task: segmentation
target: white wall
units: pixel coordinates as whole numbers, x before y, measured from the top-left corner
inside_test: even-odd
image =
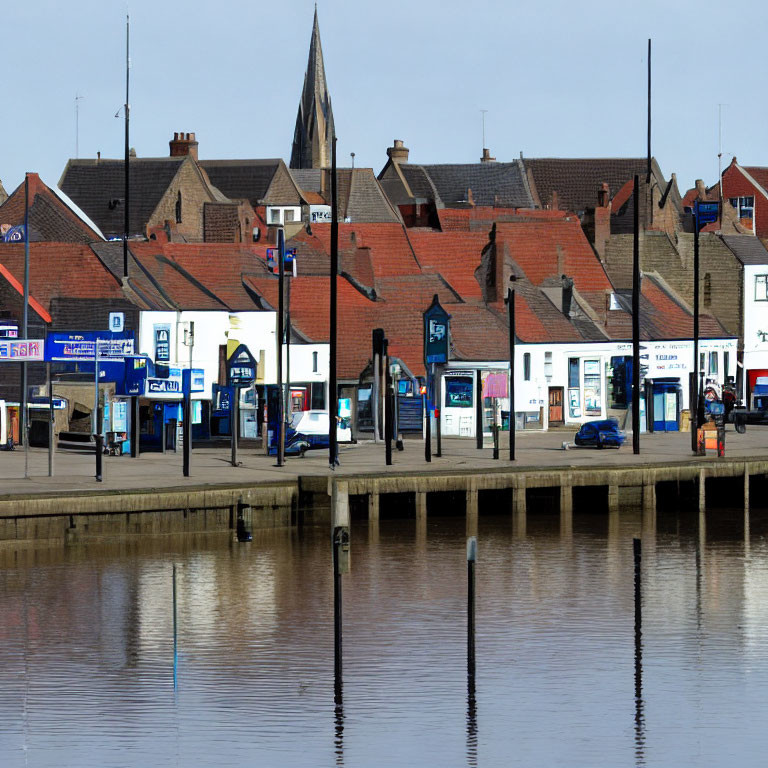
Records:
[[[755,276],[768,274],[768,265],[745,265],[744,270],[744,358],[743,362],[745,370],[756,369],[768,369],[768,301],[755,301]],[[743,398],[746,393],[746,375],[742,394]]]
[[[227,343],[228,338],[245,344],[258,362],[262,349],[264,353],[264,379],[258,383],[275,384],[277,380],[276,313],[267,311],[231,313],[224,311],[146,311],[141,313],[138,350],[154,360],[155,350],[155,324],[166,324],[170,326],[170,364],[184,368],[188,367],[189,349],[183,343],[185,324],[191,321],[195,323],[195,339],[192,364],[194,368],[202,368],[205,373],[205,391],[196,396],[203,399],[211,398],[211,384],[218,382],[219,366],[219,346]],[[292,344],[290,371],[292,381],[311,382],[327,382],[329,367],[329,346],[325,344]],[[152,393],[160,398],[178,399],[179,395]],[[317,352],[318,370],[313,372],[313,352]],[[285,353],[284,349],[284,377],[285,373]]]

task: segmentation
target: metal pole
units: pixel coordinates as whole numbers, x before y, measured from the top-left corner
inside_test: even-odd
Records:
[[[342,677],[342,584],[339,551],[341,545],[334,536],[333,549],[334,585],[334,676],[337,689],[340,688]]]
[[[426,433],[425,436],[425,461],[429,463],[431,460],[431,418],[429,406],[429,399],[428,384],[425,388],[425,393],[423,397],[423,408],[425,416]]]
[[[693,271],[693,370],[694,374],[692,382],[691,407],[690,421],[691,425],[691,446],[694,453],[698,453],[697,439],[699,399],[699,270],[700,266],[699,251],[699,228],[698,205],[694,203],[694,248]]]
[[[287,420],[290,420],[292,413],[291,389],[290,384],[291,380],[290,369],[290,348],[291,326],[290,307],[291,285],[291,276],[288,272],[286,275],[286,313],[285,336],[286,355],[285,396],[285,403],[284,412]]]
[[[633,271],[632,321],[633,355],[632,386],[632,419],[633,441],[633,454],[640,454],[640,448],[640,328],[639,321],[641,284],[640,280],[639,233],[639,178],[637,173],[634,177],[633,199],[634,205]]]
[[[131,450],[131,458],[137,458],[140,454],[139,442],[140,438],[140,418],[139,397],[134,395],[130,397],[131,403],[131,432],[130,436]]]
[[[23,324],[22,335],[24,339],[28,339],[29,301],[30,262],[29,249],[29,174],[25,173],[24,245],[24,279],[23,290],[24,294],[23,307]],[[29,418],[27,401],[28,397],[28,364],[25,360],[22,364],[22,390],[20,423],[21,421],[21,438],[24,444],[25,457],[24,472],[24,477],[29,478]]]
[[[231,431],[232,435],[231,440],[231,463],[233,467],[238,467],[238,443],[239,421],[239,388],[234,385],[232,397],[232,420]]]
[[[99,415],[99,340],[97,336],[94,343],[94,394],[93,427],[94,439],[95,443],[96,481],[101,482],[103,477],[102,466],[103,459],[102,452],[102,445]]]
[[[647,73],[647,88],[648,92],[647,101],[647,174],[646,183],[650,186],[651,178],[651,39],[648,39]]]
[[[285,395],[283,385],[283,354],[284,332],[284,286],[285,282],[284,263],[285,251],[284,232],[281,227],[277,232],[278,242],[278,255],[279,265],[278,270],[279,284],[277,341],[277,365],[278,409],[278,433],[277,464],[278,468],[284,466],[285,434]]]
[[[54,450],[55,428],[55,416],[53,398],[53,384],[51,370],[51,364],[49,361],[46,366],[49,406],[48,445],[48,477],[54,477]]]
[[[483,449],[483,408],[482,385],[482,379],[481,370],[478,368],[476,379],[476,412],[475,416],[476,426],[476,445],[477,449]]]
[[[516,417],[515,419],[515,350],[516,335],[515,322],[515,293],[513,288],[509,287],[507,297],[509,332],[510,383],[509,389],[510,393],[509,420],[509,460],[514,462],[515,458]]]
[[[374,437],[374,443],[378,444],[380,442],[379,427],[379,423],[380,381],[380,356],[378,352],[374,352],[373,361],[373,385],[371,397],[373,419]]]
[[[642,694],[642,585],[641,581],[642,551],[641,540],[633,537],[634,579],[634,626],[635,648],[634,658],[635,664],[635,731],[636,753],[642,755],[644,747],[644,708]]]
[[[123,276],[126,280],[128,276],[128,246],[129,224],[129,157],[130,153],[129,146],[129,121],[130,117],[129,90],[129,79],[130,67],[129,44],[130,21],[128,14],[126,17],[126,95],[124,108],[125,116],[124,164],[124,195],[125,199],[124,214],[123,260]]]
[[[173,675],[174,689],[177,685],[178,653],[177,624],[177,580],[176,565],[173,563],[172,578],[172,601],[173,623]]]
[[[338,262],[338,216],[337,193],[336,138],[334,134],[332,142],[332,163],[331,182],[332,202],[330,283],[330,343],[329,378],[329,463],[332,468],[338,464],[337,428],[336,418],[338,411],[337,356],[337,284]]]
[[[185,394],[183,422],[184,426],[183,439],[183,473],[184,477],[189,477],[190,473],[192,442],[192,378],[194,335],[194,322],[190,320],[187,338],[187,343],[189,350],[189,372],[188,376],[189,386],[188,390]]]
[[[435,457],[442,457],[441,430],[441,408],[442,400],[441,396],[442,382],[442,373],[440,368],[435,369],[433,364],[433,374],[435,377],[434,383],[435,393],[435,414],[436,442],[436,448]]]
[[[392,443],[393,421],[392,385],[388,353],[388,340],[384,340],[384,352],[385,370],[384,374],[385,378],[385,459],[387,467],[392,464]]]

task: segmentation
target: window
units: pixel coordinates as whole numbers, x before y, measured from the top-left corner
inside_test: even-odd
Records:
[[[579,379],[579,358],[569,358],[568,363],[568,384],[569,388],[578,388],[580,384]]]
[[[754,216],[754,196],[744,196],[742,197],[738,197],[730,198],[730,203],[737,211],[738,216],[741,220],[745,219],[752,220]]]
[[[544,374],[547,379],[551,379],[553,374],[553,369],[552,352],[545,352],[544,369]]]
[[[287,223],[295,221],[295,211],[291,209],[286,209],[284,212],[284,221]]]
[[[755,280],[755,301],[768,301],[768,275],[756,275]]]
[[[523,358],[523,367],[524,381],[530,381],[531,365],[531,357],[530,353],[525,352]]]
[[[704,373],[705,369],[706,359],[706,355],[704,352],[700,352],[699,357],[699,371],[700,373]]]
[[[711,294],[712,290],[711,279],[711,275],[708,271],[704,276],[703,297],[704,306],[711,306]]]
[[[709,364],[708,373],[712,375],[717,375],[718,371],[718,352],[714,351],[709,353]]]
[[[312,352],[312,369],[313,373],[317,373],[318,371],[318,353],[319,352],[316,351]]]
[[[601,415],[602,411],[602,402],[600,364],[600,360],[584,360],[584,394],[585,410],[587,415]]]
[[[473,381],[471,377],[452,377],[445,378],[446,390],[446,395],[445,406],[453,408],[471,408],[473,397]]]
[[[270,224],[280,224],[281,222],[280,209],[276,208],[271,208],[269,214]]]
[[[729,352],[724,350],[723,355],[723,380],[726,381],[729,375]]]
[[[176,202],[175,211],[176,223],[182,223],[182,198],[180,190],[177,194],[177,198]]]

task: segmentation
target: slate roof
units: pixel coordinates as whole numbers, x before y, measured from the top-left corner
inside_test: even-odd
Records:
[[[247,199],[254,205],[264,198],[282,161],[278,159],[225,159],[223,160],[203,160],[198,162],[199,166],[205,171],[212,185],[228,198],[233,199]]]
[[[756,237],[749,235],[726,235],[721,237],[723,241],[741,263],[745,265],[768,265],[768,251],[761,241]]]
[[[469,191],[475,206],[488,206],[530,208],[534,207],[522,165],[519,161],[506,163],[500,162],[465,164],[436,164],[430,165],[398,164],[408,183],[414,197],[432,199],[438,207],[466,207],[469,203]]]
[[[28,177],[30,242],[69,242],[86,243],[104,239],[101,234],[82,212],[75,211],[74,204],[62,192],[53,190],[44,183],[37,174],[30,173]],[[22,183],[0,207],[0,224],[23,224],[25,200],[24,183]]]
[[[527,171],[531,174],[535,193],[537,194],[542,206],[552,205],[553,192],[557,191],[558,207],[581,214],[587,209],[596,205],[598,190],[603,182],[609,184],[609,197],[613,198],[628,180],[632,179],[635,174],[645,173],[647,168],[647,158],[525,158],[523,162]]]
[[[103,159],[70,159],[58,185],[97,225],[107,238],[123,236],[125,183],[123,160]],[[129,222],[129,236],[144,235],[144,228],[187,156],[162,158],[131,158],[129,164],[130,199]]]

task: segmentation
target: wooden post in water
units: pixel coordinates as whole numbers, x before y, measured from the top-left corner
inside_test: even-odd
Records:
[[[172,601],[173,623],[173,677],[174,689],[177,688],[178,649],[177,632],[177,581],[176,566],[174,563],[172,573]]]
[[[467,662],[468,674],[473,677],[475,672],[475,567],[477,555],[477,539],[474,535],[467,538],[467,576],[468,580],[467,603]]]
[[[346,482],[331,480],[331,487],[333,569],[334,575],[334,681],[335,699],[337,704],[341,702],[342,692],[342,574],[349,572],[350,548],[349,511],[348,486]]]
[[[644,749],[644,708],[642,694],[642,587],[641,580],[642,546],[640,538],[633,538],[634,574],[634,623],[635,645],[634,659],[635,663],[635,733],[636,751]]]

